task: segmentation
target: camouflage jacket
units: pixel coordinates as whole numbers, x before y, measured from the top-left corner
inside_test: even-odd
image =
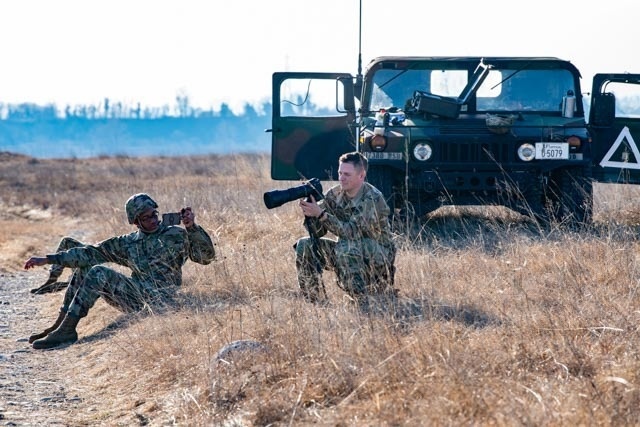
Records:
[[[130,268],[132,279],[138,282],[149,283],[156,287],[164,287],[172,285],[179,286],[183,283],[181,269],[188,259],[201,264],[208,264],[215,259],[215,251],[211,238],[203,228],[197,225],[188,230],[181,227],[161,224],[157,231],[150,233],[144,233],[140,231],[107,239],[95,245],[89,245],[72,248],[66,251],[47,256],[49,262],[67,267],[87,267],[104,263],[115,263]]]
[[[366,181],[356,196],[352,199],[348,198],[339,185],[334,187],[329,190],[319,205],[327,210],[327,218],[323,221],[314,218],[314,227],[317,231],[317,236],[324,236],[328,230],[340,239],[355,241],[365,238],[373,239],[382,245],[389,248],[394,247],[389,222],[390,209],[385,201],[381,192]]]

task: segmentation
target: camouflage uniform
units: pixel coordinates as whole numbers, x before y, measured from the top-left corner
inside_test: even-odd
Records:
[[[76,239],[66,236],[68,237],[63,237],[59,243],[55,253],[65,251],[72,248],[84,246],[86,245],[82,242]],[[52,268],[56,267],[59,268],[65,268],[61,266],[52,265]]]
[[[393,291],[394,264],[396,251],[388,219],[390,211],[381,192],[371,185],[365,182],[356,196],[352,199],[347,198],[339,185],[329,190],[319,205],[327,211],[327,215],[323,222],[315,218],[307,219],[308,228],[319,238],[305,237],[296,242],[296,264],[299,285],[305,297],[314,301],[319,298],[322,287],[321,276],[323,268],[336,271],[339,283],[348,294],[355,298],[368,294],[379,294]],[[323,237],[329,231],[339,239],[334,240]],[[312,244],[315,239],[318,245]]]
[[[108,239],[95,245],[78,246],[52,255],[47,255],[49,263],[76,269],[65,294],[62,311],[83,318],[101,295],[110,305],[125,311],[138,311],[146,305],[155,305],[169,302],[182,282],[181,268],[188,258],[200,264],[209,264],[215,257],[215,251],[211,239],[205,230],[197,224],[188,231],[181,227],[161,224],[154,233],[144,233],[140,231]],[[98,264],[114,263],[131,268],[132,273],[130,277]]]
[[[44,284],[37,288],[33,288],[30,292],[36,294],[42,294],[60,291],[68,286],[68,282],[58,282],[58,280],[62,274],[64,269],[64,266],[53,264],[50,268],[49,278],[47,280]],[[55,253],[62,252],[74,247],[84,246],[85,244],[71,237],[63,237],[59,243]]]

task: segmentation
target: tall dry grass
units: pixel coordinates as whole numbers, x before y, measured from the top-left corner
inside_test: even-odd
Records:
[[[182,306],[178,310],[127,317],[100,303],[79,326],[80,342],[55,353],[63,361],[58,365],[81,391],[91,409],[73,416],[73,421],[94,424],[263,425],[631,425],[640,423],[640,349],[638,328],[640,269],[633,189],[599,186],[596,194],[598,225],[578,232],[555,226],[543,231],[498,210],[446,211],[423,225],[421,231],[398,237],[397,285],[401,295],[399,302],[382,304],[365,313],[355,308],[335,285],[334,273],[324,273],[330,305],[312,306],[297,296],[293,244],[303,234],[302,219],[294,202],[269,211],[262,204],[262,192],[295,184],[270,181],[267,155],[177,158],[59,160],[3,159],[1,181],[4,205],[29,204],[55,212],[54,216],[81,217],[95,240],[130,231],[123,212],[124,201],[134,192],[147,191],[167,210],[193,205],[197,222],[210,231],[216,242],[218,260],[210,266],[186,264]],[[266,351],[247,351],[222,362],[214,358],[220,348],[235,340],[259,341]],[[43,299],[44,313],[54,314],[61,294]]]

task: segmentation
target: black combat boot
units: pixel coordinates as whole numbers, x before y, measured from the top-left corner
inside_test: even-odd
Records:
[[[80,319],[80,317],[68,313],[58,328],[45,337],[46,338],[34,341],[32,345],[34,349],[46,349],[56,347],[60,345],[77,341],[77,336],[76,327]]]
[[[65,288],[68,286],[68,282],[59,282],[58,280],[62,274],[64,267],[60,265],[52,265],[50,268],[49,277],[44,284],[37,288],[30,289],[30,292],[36,294],[42,294],[56,292]]]
[[[301,293],[307,302],[313,303],[317,303],[321,304],[326,303],[327,298],[325,289],[323,281],[316,278],[312,278],[314,279],[309,279],[299,282]]]
[[[42,332],[31,335],[28,340],[29,343],[33,343],[35,341],[45,337],[59,327],[66,315],[66,311],[65,313],[62,309],[59,313],[58,317],[55,321],[53,325],[47,328]]]

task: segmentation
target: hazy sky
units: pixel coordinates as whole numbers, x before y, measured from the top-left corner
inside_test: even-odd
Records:
[[[357,72],[359,0],[52,0],[8,0],[0,2],[0,29],[1,45],[0,102],[25,102],[67,104],[98,104],[106,97],[127,103],[141,102],[145,106],[173,105],[177,94],[188,95],[194,107],[217,108],[223,101],[237,109],[244,104],[269,101],[271,92],[271,76],[274,71],[324,71]],[[640,58],[637,45],[640,40],[640,2],[636,0],[612,0],[600,2],[557,0],[516,1],[510,0],[465,0],[441,1],[417,0],[362,0],[362,68],[375,56],[389,55],[555,56],[572,61],[583,73],[583,91],[590,91],[592,75],[597,72],[640,72]]]

